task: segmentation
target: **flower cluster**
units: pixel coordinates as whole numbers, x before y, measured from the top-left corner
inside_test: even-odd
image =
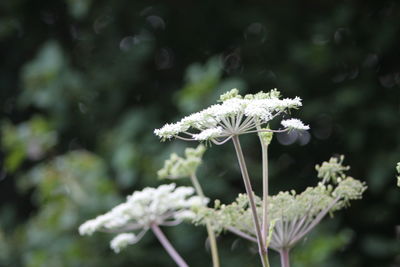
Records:
[[[207,203],[207,199],[196,196],[192,196],[195,190],[191,187],[178,187],[174,184],[162,185],[157,188],[146,188],[141,191],[137,191],[127,197],[127,201],[118,205],[108,212],[84,223],[79,228],[80,235],[91,235],[96,231],[122,233],[113,239],[111,246],[114,251],[117,252],[126,245],[136,243],[142,237],[152,224],[169,226],[178,224],[185,219],[191,219],[196,215],[191,209],[194,207],[201,207]],[[127,231],[142,230],[138,235],[130,234],[126,233]]]
[[[281,121],[281,123],[285,128],[292,129],[304,130],[308,130],[310,129],[308,125],[304,125],[299,119],[287,119],[289,120],[285,120]]]
[[[175,123],[165,125],[161,128],[154,131],[155,134],[163,140],[169,139],[174,137],[185,140],[211,141],[217,144],[221,144],[227,141],[233,136],[253,132],[268,131],[266,130],[261,130],[261,126],[268,123],[277,116],[292,109],[296,109],[302,106],[300,97],[281,99],[279,91],[275,89],[267,93],[262,92],[241,96],[236,88],[231,90],[220,96],[219,104],[213,105],[199,112],[190,115]],[[292,129],[306,130],[310,128],[297,119],[289,119],[281,122],[284,128],[277,131],[286,131]]]
[[[331,178],[334,182],[336,182],[338,178],[345,178],[346,176],[344,172],[350,169],[350,167],[348,166],[343,166],[344,157],[342,154],[339,158],[335,157],[330,158],[329,162],[324,162],[320,165],[316,164],[315,168],[318,173],[318,178],[322,179],[323,184],[330,181]]]
[[[119,234],[111,240],[110,245],[111,248],[117,253],[119,253],[121,250],[122,249],[129,245],[135,244],[135,243],[139,241],[138,237],[135,234],[131,233],[123,233]]]
[[[276,195],[269,197],[268,202],[269,217],[271,236],[268,242],[271,248],[278,251],[292,247],[319,223],[327,213],[336,211],[348,205],[349,201],[355,199],[360,199],[366,188],[365,184],[351,177],[346,177],[342,171],[349,168],[342,166],[343,157],[339,160],[331,158],[329,163],[325,162],[322,164],[323,168],[317,165],[317,170],[330,175],[323,175],[324,181],[319,183],[314,187],[309,187],[303,192],[298,194],[294,191],[281,192]],[[195,221],[201,224],[206,217],[212,223],[214,230],[218,232],[224,231],[230,231],[255,242],[256,238],[247,196],[241,193],[234,202],[228,205],[222,205],[217,201],[214,209],[208,208],[202,208]],[[257,212],[260,218],[262,213],[262,202],[260,198],[256,198]],[[337,180],[332,178],[337,176]],[[332,183],[327,184],[328,180]]]
[[[185,178],[189,177],[194,173],[195,173],[202,161],[202,157],[206,149],[204,145],[201,144],[195,148],[185,148],[185,157],[183,158],[174,153],[170,157],[170,158],[166,160],[162,169],[157,172],[159,178],[163,179],[165,178],[170,179],[174,179]]]

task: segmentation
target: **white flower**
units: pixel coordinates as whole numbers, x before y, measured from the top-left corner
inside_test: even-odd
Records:
[[[108,212],[84,223],[79,228],[80,235],[90,235],[97,231],[124,233],[117,236],[111,241],[111,248],[117,253],[123,248],[130,244],[138,242],[151,226],[152,224],[165,225],[178,224],[184,220],[193,218],[194,214],[191,210],[192,207],[199,207],[207,204],[208,199],[202,198],[198,196],[193,196],[195,190],[191,187],[178,187],[174,184],[161,185],[157,188],[146,187],[141,191],[137,191],[130,195],[125,202],[118,205]],[[135,231],[142,230],[137,236],[132,233],[125,233],[128,231]]]
[[[271,109],[269,107],[271,106],[272,102],[273,101],[269,101],[266,99],[255,99],[248,105],[247,106],[244,112],[246,116],[251,117],[259,118],[264,121],[269,121],[272,117]]]
[[[122,233],[113,238],[110,243],[110,247],[116,252],[114,253],[119,253],[121,249],[126,247],[127,246],[135,243],[138,241],[136,236],[134,234],[130,233]]]
[[[244,110],[250,102],[250,100],[237,98],[232,98],[225,101],[221,104],[212,106],[212,109],[209,110],[209,113],[211,110],[213,114],[218,120],[221,119],[232,116],[235,116],[241,113],[243,113]]]
[[[118,232],[122,232],[142,230],[139,235],[125,234],[117,236],[111,243],[111,247],[117,252],[123,247],[138,241],[152,224],[163,225],[169,225],[170,222],[179,223],[185,219],[192,218],[191,208],[206,205],[209,200],[198,196],[193,196],[195,190],[191,187],[182,186],[177,188],[175,184],[160,185],[158,188],[145,188],[141,191],[137,191],[130,195],[125,202],[118,205],[108,212],[84,223],[79,228],[80,235],[92,235],[95,231]]]
[[[79,231],[80,235],[91,235],[99,228],[100,222],[97,220],[91,220],[86,222],[79,227]]]
[[[301,101],[302,101],[300,97],[295,97],[294,99],[286,98],[282,100],[282,107],[289,108],[295,108],[303,106]]]
[[[223,131],[222,127],[218,127],[214,128],[211,128],[204,130],[198,134],[194,134],[193,137],[195,140],[202,141],[207,140],[209,139],[218,137],[222,135]]]
[[[281,123],[285,128],[301,130],[308,130],[311,128],[307,125],[303,124],[303,122],[298,119],[287,119],[289,120],[285,120],[281,121]]]
[[[179,212],[175,214],[175,219],[182,220],[191,220],[195,218],[196,216],[196,215],[193,211],[185,210],[180,212]]]
[[[174,137],[184,140],[191,140],[204,141],[209,140],[217,144],[221,144],[228,140],[233,136],[259,131],[262,127],[280,114],[289,110],[302,106],[301,99],[297,97],[293,99],[287,98],[279,100],[280,94],[275,88],[268,93],[260,92],[253,95],[249,94],[244,97],[238,94],[237,88],[230,91],[220,96],[220,103],[211,106],[201,111],[185,117],[179,122],[172,124],[167,124],[161,128],[154,131],[155,134],[163,140],[169,139]],[[268,130],[273,132],[278,130]],[[303,128],[307,127],[302,124]]]
[[[159,136],[162,136],[166,138],[171,138],[176,135],[183,131],[185,131],[187,127],[185,127],[185,125],[181,123],[177,123],[173,124],[168,124],[164,125],[161,129],[158,129],[154,130],[154,133]]]

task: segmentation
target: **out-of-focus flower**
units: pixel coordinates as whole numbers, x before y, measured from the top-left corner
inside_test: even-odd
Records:
[[[323,175],[324,180],[314,187],[309,187],[303,192],[298,194],[294,191],[280,192],[276,195],[269,197],[268,201],[269,209],[269,220],[272,233],[268,243],[271,248],[277,251],[284,249],[290,249],[316,226],[327,214],[341,209],[349,205],[349,200],[360,199],[366,188],[365,184],[351,177],[345,176],[343,171],[349,168],[342,166],[343,156],[340,161],[330,158],[330,165],[326,162],[322,163],[323,168],[317,166],[318,171],[319,170],[330,175]],[[217,201],[214,209],[204,207],[199,211],[195,222],[204,224],[204,220],[209,220],[215,231],[219,232],[224,231],[230,231],[256,242],[256,234],[253,225],[251,212],[249,208],[248,197],[244,194],[240,194],[234,202],[228,205],[222,205]],[[259,216],[261,217],[262,211],[262,201],[256,197],[256,203]],[[334,179],[331,177],[337,177],[339,172],[341,177]],[[330,180],[332,184],[327,184]]]
[[[122,249],[129,245],[136,243],[138,241],[137,236],[131,233],[122,233],[120,234],[119,234],[111,240],[110,245],[113,250],[117,253],[119,253],[121,249]]]
[[[169,226],[176,225],[182,222],[184,219],[193,218],[195,215],[191,208],[201,207],[209,201],[198,196],[193,196],[194,190],[192,187],[178,187],[174,184],[162,185],[157,188],[152,188],[148,187],[140,191],[136,191],[131,195],[127,197],[127,201],[118,205],[108,212],[84,223],[79,228],[80,235],[91,235],[96,231],[100,231],[118,233],[124,233],[132,231],[141,231],[135,236],[125,234],[117,237],[112,241],[111,246],[116,252],[129,244],[138,242],[151,226],[151,224]]]
[[[201,144],[195,148],[185,148],[185,157],[179,157],[176,153],[171,154],[170,158],[165,161],[162,169],[157,172],[159,178],[164,179],[173,179],[186,178],[190,177],[194,173],[195,173],[202,161],[202,157],[206,149],[204,145]]]

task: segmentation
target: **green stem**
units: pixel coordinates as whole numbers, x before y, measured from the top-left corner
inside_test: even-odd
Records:
[[[262,228],[263,238],[266,242],[267,240],[269,231],[268,210],[268,197],[269,193],[268,178],[269,174],[268,173],[269,169],[268,168],[268,144],[267,144],[263,141],[261,137],[260,138],[261,145],[262,151],[262,161],[263,183],[263,207]]]
[[[196,173],[195,175],[194,173],[190,175],[190,178],[193,185],[196,191],[197,195],[203,198],[205,198],[205,196],[200,184],[197,178]]]
[[[236,152],[239,164],[244,182],[247,195],[248,195],[250,207],[252,212],[253,220],[255,226],[257,241],[259,249],[259,253],[261,258],[262,264],[265,267],[269,267],[268,255],[266,250],[265,243],[262,236],[261,229],[257,213],[255,201],[251,184],[243,154],[238,136],[234,135],[232,138]]]
[[[215,234],[213,230],[209,221],[210,220],[206,220],[206,227],[208,235],[208,240],[209,238],[211,252],[213,264],[214,267],[219,267],[220,265],[218,253],[218,249]],[[200,184],[198,181],[197,177],[194,172],[190,177],[193,185],[196,191],[197,195],[203,198],[205,198],[205,196],[202,189]]]

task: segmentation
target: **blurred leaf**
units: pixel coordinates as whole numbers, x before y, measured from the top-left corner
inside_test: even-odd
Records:
[[[90,0],[67,0],[66,2],[68,5],[69,11],[73,17],[74,16],[76,18],[82,18],[86,15],[88,11],[92,1]]]
[[[335,266],[334,261],[328,261],[334,253],[343,248],[349,243],[352,237],[351,231],[345,229],[334,235],[323,231],[319,231],[318,235],[313,234],[311,238],[305,241],[302,246],[299,246],[294,249],[291,256],[291,261],[295,264],[292,264],[299,267],[304,266],[310,267],[315,266]]]
[[[79,241],[78,228],[86,219],[105,211],[121,201],[117,195],[114,186],[107,177],[104,162],[98,157],[86,151],[72,151],[64,155],[57,157],[52,160],[39,165],[18,180],[21,189],[25,190],[32,187],[35,191],[34,196],[35,204],[41,207],[26,223],[26,227],[22,228],[23,243],[22,248],[28,251],[24,256],[25,266],[74,266],[83,264],[83,259],[80,254],[71,254],[67,251],[76,251],[83,249],[88,253],[98,253],[89,245]],[[97,259],[89,259],[85,259],[89,263]],[[85,249],[81,246],[90,246]],[[103,246],[107,245],[106,240]]]
[[[24,106],[33,105],[40,108],[48,109],[58,111],[65,109],[66,101],[69,98],[80,98],[80,92],[83,88],[81,75],[69,67],[68,59],[67,61],[61,47],[56,41],[49,41],[42,46],[42,47],[34,59],[24,66],[22,73],[22,81],[23,91],[20,97],[20,103]]]
[[[46,152],[47,152],[55,146],[57,142],[57,133],[52,128],[51,124],[41,116],[35,116],[29,120],[14,126],[10,122],[4,121],[1,133],[2,135],[2,146],[6,152],[6,156],[5,167],[9,172],[13,172],[20,166],[24,159],[38,160],[44,157]]]

